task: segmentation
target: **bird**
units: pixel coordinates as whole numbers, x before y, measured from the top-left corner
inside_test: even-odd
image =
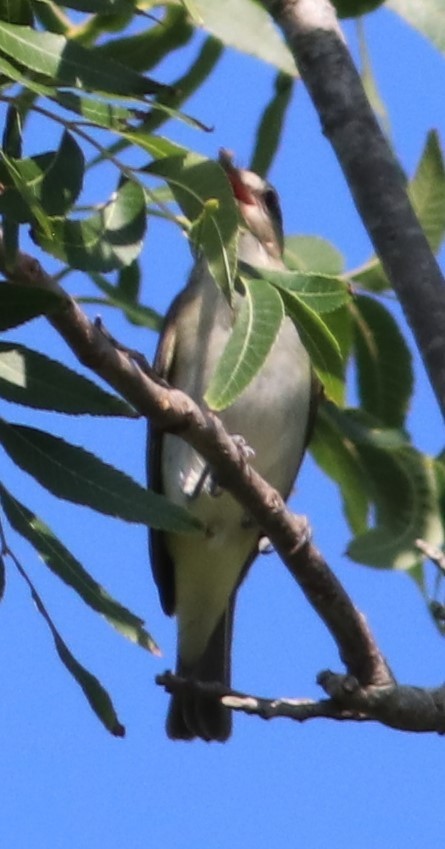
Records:
[[[219,492],[201,454],[176,435],[150,427],[148,453],[148,485],[185,508],[203,524],[203,532],[187,536],[150,528],[149,540],[152,569],[164,612],[177,618],[178,629],[176,674],[192,681],[217,682],[229,687],[231,678],[231,650],[234,610],[237,591],[259,550],[262,531],[228,492]],[[312,430],[318,395],[318,384],[296,326],[288,316],[284,317],[275,341],[261,369],[237,399],[219,414],[227,432],[239,435],[253,455],[250,461],[258,473],[286,499],[290,494]],[[201,406],[208,382],[232,331],[235,316],[242,303],[243,293],[236,293],[232,307],[213,279],[204,256],[198,257],[187,283],[168,310],[154,360],[155,371],[172,386],[181,389]],[[227,151],[220,152],[220,162],[228,178],[240,212],[238,261],[262,268],[283,269],[283,226],[278,194],[271,184],[253,171],[236,167]],[[217,699],[189,686],[172,692],[165,728],[170,739],[225,742],[231,736],[232,712]]]

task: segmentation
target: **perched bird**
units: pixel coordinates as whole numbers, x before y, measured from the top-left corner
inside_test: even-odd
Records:
[[[232,629],[236,591],[258,552],[260,530],[229,493],[215,494],[215,484],[205,472],[206,464],[202,457],[179,437],[152,429],[148,456],[150,486],[199,518],[206,531],[190,536],[151,530],[150,545],[152,566],[164,611],[178,619],[177,674],[204,682],[215,681],[229,685]],[[287,499],[300,466],[308,439],[316,394],[309,358],[292,321],[285,316],[277,338],[261,370],[235,402],[220,414],[227,432],[241,435],[254,453],[251,465]],[[228,339],[243,295],[236,294],[232,308],[213,280],[204,258],[198,259],[186,286],[170,306],[155,358],[155,370],[172,385],[188,393],[198,404],[202,404],[206,387]],[[237,258],[251,265],[279,269],[284,268],[282,219],[277,193],[267,182],[251,171],[236,168],[224,151],[219,159],[228,176],[243,219]],[[184,689],[172,695],[167,720],[167,734],[174,739],[226,740],[231,734],[231,712],[215,700]]]

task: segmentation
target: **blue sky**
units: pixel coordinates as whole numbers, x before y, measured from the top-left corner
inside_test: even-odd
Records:
[[[174,847],[178,849],[225,849],[244,845],[264,849],[285,843],[307,847],[413,847],[442,845],[445,822],[443,810],[444,742],[438,737],[397,733],[377,726],[318,721],[299,726],[284,720],[268,722],[236,715],[233,739],[227,745],[173,744],[164,735],[165,694],[154,685],[154,676],[174,663],[174,623],[161,614],[148,563],[145,530],[94,515],[86,509],[60,503],[12,468],[2,454],[1,467],[10,490],[40,513],[97,579],[145,620],[163,649],[163,659],[156,659],[127,643],[58,583],[14,534],[9,537],[73,652],[110,690],[128,734],[124,740],[110,738],[93,715],[78,688],[58,661],[49,635],[20,577],[10,570],[6,596],[0,608],[2,695],[0,706],[1,784],[0,845],[17,849],[59,847],[65,849]],[[310,517],[316,542],[367,618],[396,675],[403,682],[435,687],[443,680],[445,644],[434,628],[414,583],[404,575],[384,573],[355,565],[343,557],[348,537],[336,490],[307,459],[292,506]],[[315,676],[323,668],[341,669],[333,642],[275,556],[259,558],[239,596],[234,645],[234,685],[260,695],[319,696]],[[271,175],[281,195],[287,233],[316,233],[330,239],[345,254],[348,267],[363,262],[372,251],[328,142],[321,135],[312,106],[300,84],[295,95],[278,158]],[[436,126],[445,141],[444,60],[427,42],[389,12],[381,11],[366,18],[366,31],[379,90],[388,108],[393,142],[405,170],[412,175],[429,129]],[[229,51],[201,92],[187,104],[187,110],[215,128],[213,134],[204,135],[178,124],[171,128],[171,137],[212,157],[221,145],[235,150],[240,164],[248,164],[259,117],[272,88],[273,70],[248,58]],[[89,448],[142,481],[144,464],[144,423],[99,422],[83,417],[71,422],[44,413],[36,416],[10,406],[3,411],[13,420],[33,423]],[[191,261],[185,241],[174,229],[157,222],[148,228],[145,274],[145,300],[163,310],[184,281]],[[442,422],[417,358],[417,392],[409,423],[419,447],[434,452],[443,446]],[[11,336],[76,366],[72,355],[44,322],[37,322]],[[107,326],[129,345],[152,353],[155,337],[106,314]],[[187,63],[180,57],[164,71],[174,79]],[[69,282],[73,294],[85,288],[80,276]],[[356,55],[354,28],[345,27]],[[49,129],[48,134],[48,147],[56,146]]]

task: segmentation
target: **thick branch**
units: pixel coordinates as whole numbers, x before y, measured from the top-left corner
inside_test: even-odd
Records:
[[[115,389],[141,413],[163,429],[172,430],[192,445],[206,460],[216,472],[219,483],[234,495],[270,540],[311,604],[326,624],[336,642],[347,669],[362,685],[392,683],[392,675],[368,628],[364,618],[356,609],[345,591],[317,550],[311,544],[306,520],[291,514],[278,494],[245,462],[236,444],[225,431],[217,417],[200,409],[188,396],[151,378],[125,353],[117,348],[99,328],[91,323],[74,300],[64,294],[61,309],[48,317],[52,325],[63,337],[80,361],[92,369]],[[11,280],[27,285],[38,285],[54,290],[54,283],[34,259],[22,254]],[[5,267],[0,244],[0,268],[7,275]]]
[[[442,412],[445,417],[445,289],[443,277],[408,198],[405,178],[383,134],[367,99],[359,76],[346,47],[332,7],[328,0],[263,0],[282,30],[318,112],[324,133],[331,142],[347,180],[356,205],[382,264],[395,290],[413,332]]]

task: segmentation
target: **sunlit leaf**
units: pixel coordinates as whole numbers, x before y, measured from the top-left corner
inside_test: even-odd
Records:
[[[212,377],[204,398],[210,408],[219,411],[231,405],[244,389],[249,385],[264,363],[279,332],[284,315],[281,298],[275,290],[265,282],[251,279],[244,279],[245,293],[241,300],[235,300],[236,308],[236,318],[232,333]]]
[[[399,14],[401,17],[429,39],[440,51],[445,52],[445,21],[443,13],[444,9],[442,0],[401,0],[387,0],[386,4],[388,8]]]
[[[337,276],[343,273],[344,267],[344,259],[341,253],[330,242],[317,236],[302,236],[296,235],[285,238],[285,248],[284,257],[287,267],[292,270]]]
[[[226,45],[247,53],[274,65],[284,72],[295,76],[297,72],[293,58],[288,48],[274,27],[270,16],[262,6],[253,0],[226,0],[222,3],[218,0],[185,0],[185,4],[195,23],[209,31],[218,38]]]

